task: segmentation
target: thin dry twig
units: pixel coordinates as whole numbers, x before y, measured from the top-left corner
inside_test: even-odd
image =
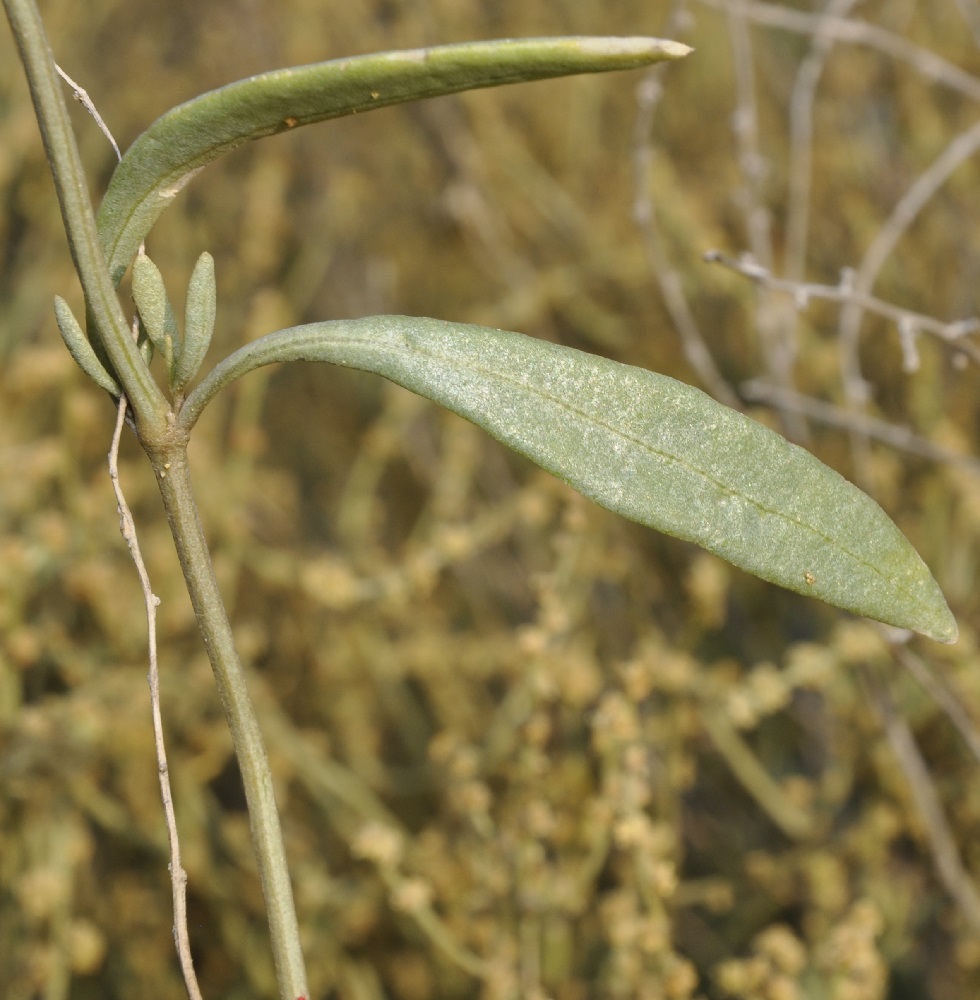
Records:
[[[85,89],[79,86],[57,63],[55,68],[64,81],[72,88],[74,98],[83,105],[113,147],[119,161],[122,157],[121,152],[111,132]]]
[[[149,661],[149,681],[154,734],[160,785],[170,845],[170,865],[174,913],[174,935],[183,976],[190,1000],[202,1000],[192,960],[187,926],[186,893],[187,875],[181,864],[178,835],[164,739],[160,697],[156,634],[156,610],[161,601],[153,592],[145,565],[142,559],[132,515],[120,485],[118,470],[118,451],[128,403],[126,396],[121,396],[117,409],[117,417],[108,459],[110,476],[120,519],[120,531],[128,546],[142,585],[147,616]]]
[[[923,172],[900,200],[868,248],[859,266],[854,273],[853,289],[857,296],[870,295],[879,274],[898,242],[918,215],[955,170],[980,149],[980,121],[969,129],[955,136],[940,156]],[[868,401],[868,385],[863,376],[859,355],[860,329],[865,310],[855,301],[849,301],[841,311],[838,328],[839,362],[845,395],[851,408],[858,410]],[[856,471],[868,481],[870,467],[867,441],[859,435],[851,434],[851,445]],[[870,488],[870,481],[863,484]]]
[[[866,312],[878,315],[895,323],[903,344],[906,371],[915,371],[919,365],[915,339],[919,333],[928,333],[951,347],[955,360],[971,360],[980,365],[980,346],[965,338],[980,329],[980,318],[974,317],[948,322],[895,306],[870,294],[862,294],[854,289],[852,273],[845,270],[838,285],[831,286],[777,278],[746,254],[736,259],[713,249],[704,255],[706,261],[718,263],[771,290],[791,297],[797,310],[803,310],[813,299],[855,305]],[[765,403],[783,412],[795,412],[826,425],[844,429],[854,438],[878,441],[898,450],[944,464],[955,465],[980,474],[980,461],[970,456],[959,454],[937,445],[908,428],[877,419],[852,407],[842,408],[825,401],[804,395],[794,389],[753,378],[740,386],[740,392],[746,400]]]
[[[786,240],[784,256],[784,273],[790,280],[802,280],[806,272],[806,256],[809,230],[813,150],[813,122],[817,88],[835,41],[833,36],[818,29],[812,37],[810,52],[800,65],[791,94],[789,116],[790,138],[787,205]],[[825,11],[819,15],[822,21],[846,16],[858,0],[828,0]]]
[[[123,395],[118,399],[117,416],[108,457],[109,473],[120,519],[120,531],[128,547],[142,586],[147,619],[149,671],[148,678],[158,773],[170,848],[170,869],[174,915],[174,937],[186,989],[191,1000],[202,1000],[191,953],[187,920],[186,893],[187,875],[181,862],[178,834],[163,731],[156,635],[156,610],[161,601],[153,592],[139,546],[133,518],[119,481],[118,454],[123,424],[128,423],[128,399]],[[111,132],[86,91],[56,64],[56,70],[72,89],[75,97],[86,109],[114,149],[117,159],[121,159],[121,152]],[[134,340],[138,332],[134,322]]]
[[[852,290],[841,313],[839,331],[845,388],[856,402],[862,401],[864,383],[860,371],[857,350],[858,333],[865,308],[862,301],[870,294],[879,274],[898,242],[918,215],[957,168],[980,149],[980,120],[970,128],[954,137],[940,156],[923,172],[900,200],[868,248],[853,275]]]
[[[861,321],[865,310],[861,300],[870,294],[877,277],[900,237],[956,167],[980,148],[980,127],[979,123],[953,139],[945,151],[917,180],[898,204],[866,253],[853,278],[853,292],[841,313],[839,329],[840,361],[845,394],[851,408],[858,410],[866,402],[867,386],[862,376],[858,356],[858,339]],[[730,19],[737,14],[758,24],[810,34],[816,39],[831,39],[871,47],[893,58],[908,63],[922,76],[955,90],[975,100],[980,100],[980,80],[931,52],[879,27],[840,16],[841,11],[836,9],[815,15],[803,14],[772,4],[739,0],[699,0],[704,5],[724,10]],[[856,467],[861,476],[868,467],[867,443],[857,434],[851,434]],[[914,366],[917,360],[913,330],[899,326],[907,364]]]
[[[972,755],[980,762],[980,730],[963,707],[962,700],[940,679],[923,658],[914,653],[904,645],[890,643],[893,657],[904,669],[908,671],[939,708],[944,712],[960,735]]]
[[[860,20],[824,14],[810,14],[794,10],[788,6],[742,0],[698,0],[701,5],[728,12],[734,11],[757,24],[803,34],[833,38],[837,41],[858,45],[873,49],[909,65],[923,77],[976,100],[980,100],[980,78],[947,61],[935,53],[883,28]]]
[[[634,196],[633,215],[652,273],[659,285],[664,304],[679,335],[684,356],[698,375],[703,386],[719,401],[737,409],[740,401],[717,367],[684,293],[682,281],[676,269],[669,262],[653,197],[651,168],[656,154],[653,138],[653,122],[663,94],[662,80],[664,65],[647,71],[637,91],[632,150],[634,176]],[[664,32],[665,38],[679,35],[686,8],[685,0],[679,0],[668,19]]]
[[[128,546],[142,585],[147,616],[149,661],[149,682],[155,744],[161,792],[170,844],[170,865],[174,913],[174,935],[185,984],[191,1000],[202,1000],[193,965],[187,925],[186,892],[187,875],[181,864],[179,844],[162,723],[156,636],[156,610],[160,603],[159,598],[153,593],[148,574],[140,552],[133,518],[119,482],[118,465],[118,451],[128,403],[126,396],[121,396],[117,409],[117,417],[109,457],[109,473],[117,503],[121,533]]]
[[[907,338],[924,332],[951,346],[956,353],[980,365],[980,346],[964,338],[980,330],[980,317],[974,316],[947,322],[891,304],[871,294],[855,289],[854,271],[845,268],[837,285],[827,285],[777,277],[748,255],[733,257],[717,250],[709,250],[704,255],[704,261],[719,264],[771,290],[781,292],[792,298],[798,310],[806,308],[812,300],[823,300],[852,306],[894,322],[901,337]],[[907,353],[905,371],[916,371],[918,366],[917,356]]]
[[[776,386],[759,379],[753,379],[741,384],[740,391],[746,400],[771,406],[781,411],[792,410],[822,424],[862,435],[869,439],[878,441],[894,449],[938,463],[957,466],[980,476],[980,461],[972,456],[950,451],[917,434],[909,428],[894,424],[793,391]]]
[[[738,198],[743,217],[748,246],[754,258],[771,269],[775,256],[772,233],[772,215],[767,202],[766,186],[769,173],[768,162],[763,152],[760,131],[755,59],[748,22],[736,4],[725,8],[733,63],[736,104],[731,120],[743,182]],[[792,311],[786,308],[786,303],[771,295],[761,285],[755,306],[755,325],[762,347],[762,357],[774,382],[787,389],[793,389],[797,349]],[[797,440],[805,440],[808,432],[805,422],[796,412],[781,412],[786,434]]]
[[[952,0],[969,28],[974,37],[974,43],[980,46],[980,9],[974,0]]]
[[[975,931],[980,931],[980,895],[963,863],[936,790],[912,733],[898,708],[884,680],[867,668],[862,668],[861,673],[872,701],[879,713],[889,744],[906,780],[909,790],[921,817],[938,876],[951,898],[955,901],[964,917]]]
[[[731,120],[743,182],[738,201],[743,214],[748,243],[755,258],[770,266],[773,256],[771,214],[766,204],[764,186],[768,172],[767,160],[763,154],[761,147],[757,93],[755,83],[756,74],[751,39],[746,21],[737,6],[729,6],[726,10],[733,61],[736,104]]]

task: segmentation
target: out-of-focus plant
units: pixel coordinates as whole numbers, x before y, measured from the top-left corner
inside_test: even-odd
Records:
[[[247,797],[254,845],[264,886],[281,996],[294,999],[308,994],[300,940],[266,754],[191,492],[186,448],[198,416],[221,389],[262,365],[293,360],[326,361],[383,375],[467,418],[601,505],[634,520],[691,541],[762,578],[843,608],[947,643],[956,639],[957,627],[935,581],[910,544],[874,501],[806,452],[710,397],[670,378],[513,333],[438,320],[391,316],[313,324],[270,333],[238,349],[193,386],[215,325],[216,293],[212,258],[202,253],[188,286],[182,330],[159,273],[142,246],[157,217],[205,164],[245,142],[322,120],[411,100],[525,80],[636,67],[686,55],[686,46],[654,39],[582,38],[479,43],[363,57],[264,74],[201,96],[163,115],[122,156],[96,217],[90,204],[55,64],[31,0],[4,0],[32,92],[87,310],[87,334],[63,298],[56,300],[55,313],[64,341],[81,368],[115,399],[151,462],[232,733]],[[398,877],[401,846],[381,825],[364,830],[356,848],[386,875],[399,906],[427,924],[426,889]],[[705,709],[712,738],[737,761],[739,740],[725,718]],[[138,315],[132,330],[115,291],[130,266]],[[466,970],[489,977],[491,968],[458,951],[453,957]],[[777,803],[772,816],[790,831],[799,830],[792,809]],[[182,926],[179,855],[173,859],[178,932]],[[163,359],[164,390],[149,366],[155,354]],[[630,712],[612,699],[605,707],[610,718]],[[135,530],[121,500],[127,537]],[[154,597],[145,583],[152,631]],[[189,967],[184,971],[190,991],[196,990]],[[636,827],[637,840],[648,841],[648,831]]]

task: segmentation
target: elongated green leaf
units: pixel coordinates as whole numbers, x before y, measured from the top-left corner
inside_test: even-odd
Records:
[[[955,641],[958,629],[935,580],[908,541],[872,499],[799,447],[694,388],[661,375],[513,333],[427,319],[386,316],[297,327],[266,336],[237,351],[210,373],[189,397],[179,420],[189,428],[211,397],[226,383],[261,365],[288,360],[326,361],[377,373],[460,414],[606,508],[638,522],[694,542],[761,578],[860,614],[946,642]]]
[[[175,314],[165,287],[162,275],[155,263],[146,254],[139,254],[134,262],[132,292],[146,334],[155,349],[163,356],[168,373],[172,381],[176,357],[180,350],[180,340]]]
[[[182,393],[187,384],[196,374],[207,352],[213,333],[216,316],[216,284],[213,257],[205,251],[200,256],[194,268],[188,287],[185,309],[184,340],[172,382],[172,389],[178,393]]]
[[[97,218],[100,235],[113,280],[118,284],[155,220],[191,177],[206,164],[247,141],[282,132],[298,126],[404,102],[468,90],[574,74],[629,69],[684,56],[691,50],[681,43],[649,38],[604,38],[582,37],[481,42],[361,56],[261,74],[207,93],[167,112],[138,137],[116,168]]]
[[[121,390],[116,381],[108,372],[85,334],[67,302],[59,296],[55,296],[54,304],[57,323],[63,339],[76,363],[101,387],[115,397],[119,397]]]

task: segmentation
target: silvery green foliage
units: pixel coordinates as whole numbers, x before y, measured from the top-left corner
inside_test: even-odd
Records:
[[[185,419],[193,420],[213,394],[230,381],[263,364],[293,360],[326,361],[377,373],[458,413],[604,507],[633,520],[697,544],[761,578],[859,614],[945,642],[955,641],[958,628],[932,575],[909,542],[873,499],[808,453],[757,422],[672,378],[515,333],[414,317],[386,316],[309,325],[280,331],[248,344],[220,364],[189,397]]]
[[[117,397],[120,393],[119,385],[102,364],[67,302],[59,296],[55,296],[54,304],[57,323],[64,342],[75,361],[93,381],[112,395]]]
[[[138,137],[116,168],[98,214],[99,231],[112,279],[118,284],[156,219],[200,169],[243,143],[311,123],[410,101],[494,86],[576,74],[631,69],[682,57],[691,51],[686,44],[654,38],[574,37],[489,41],[367,55],[264,73],[203,94],[167,112]]]
[[[216,287],[213,256],[204,251],[197,261],[188,286],[185,310],[185,322],[182,348],[176,363],[172,386],[173,392],[182,394],[186,386],[196,375],[209,347],[214,328],[216,313]]]
[[[168,377],[172,383],[175,367],[175,360],[180,352],[180,342],[176,319],[161,273],[155,263],[144,253],[139,253],[133,264],[132,292],[144,331],[153,347],[164,359]]]
[[[695,389],[663,376],[512,333],[423,319],[376,317],[362,320],[316,324],[268,335],[225,359],[188,397],[177,418],[188,431],[210,398],[225,384],[264,363],[316,359],[376,372],[459,413],[605,507],[641,523],[694,542],[762,578],[846,609],[944,641],[954,641],[958,628],[934,579],[907,540],[873,500],[800,448]],[[199,169],[244,142],[310,123],[400,102],[524,80],[635,67],[686,55],[687,47],[653,38],[509,40],[371,55],[267,73],[203,95],[165,114],[138,138],[117,167],[98,216],[99,234],[113,281],[120,280],[154,221]],[[179,398],[205,355],[214,321],[213,264],[202,256],[192,277],[183,351],[170,335],[162,281],[146,303],[151,337],[162,338],[172,388]],[[134,280],[153,286],[151,271],[138,260]]]

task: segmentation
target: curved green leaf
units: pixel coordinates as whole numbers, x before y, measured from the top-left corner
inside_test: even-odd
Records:
[[[116,168],[98,215],[99,232],[113,280],[117,285],[156,219],[194,174],[212,160],[250,140],[286,131],[298,126],[413,100],[512,83],[582,73],[630,69],[684,56],[691,50],[681,43],[649,38],[602,38],[582,37],[481,42],[361,56],[266,73],[208,92],[164,114],[137,138]]]
[[[958,629],[935,580],[908,541],[872,499],[811,455],[760,424],[671,378],[517,334],[427,319],[389,316],[322,323],[280,331],[241,348],[213,370],[189,397],[178,420],[188,428],[220,387],[262,364],[292,360],[326,361],[377,373],[460,414],[606,508],[651,527],[694,542],[761,578],[854,612],[946,642],[955,641]]]
[[[117,399],[122,391],[115,379],[109,374],[92,345],[84,333],[80,324],[66,301],[59,296],[55,296],[54,305],[58,328],[71,355],[82,370],[100,386]]]

